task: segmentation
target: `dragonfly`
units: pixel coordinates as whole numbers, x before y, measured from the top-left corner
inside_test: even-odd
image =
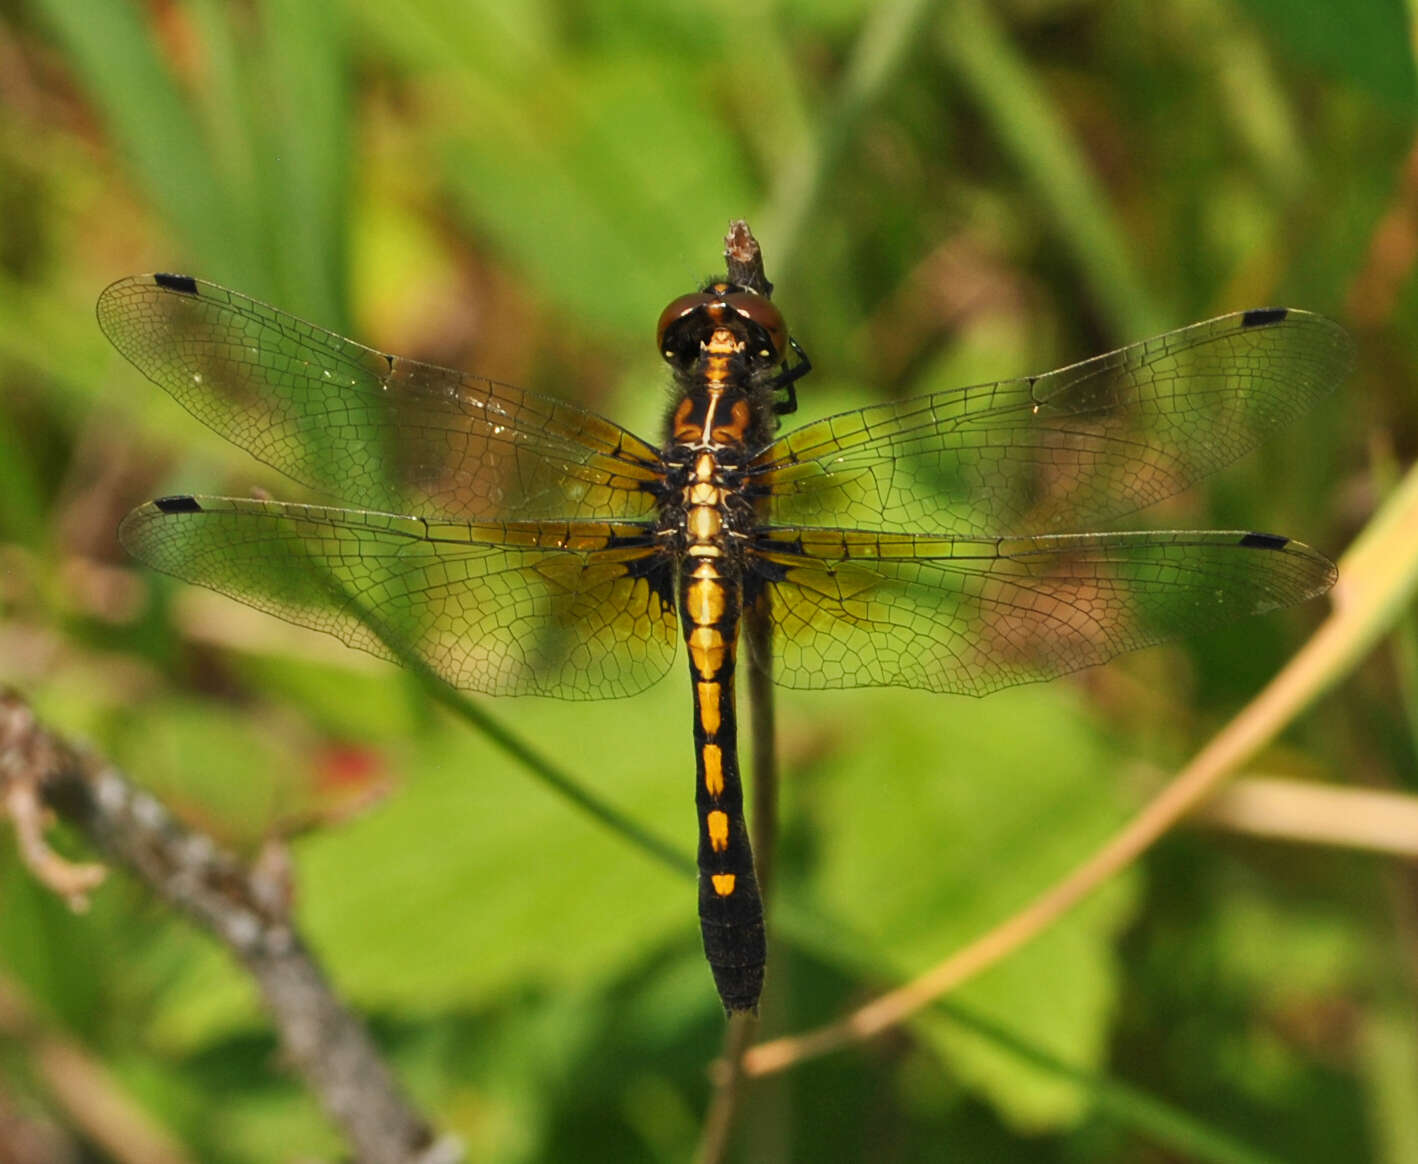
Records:
[[[657,344],[671,375],[674,397],[658,444],[567,400],[371,349],[232,290],[187,275],[125,277],[101,292],[99,326],[123,356],[205,425],[334,505],[302,504],[257,497],[167,496],[139,506],[120,525],[120,542],[146,565],[386,658],[413,658],[455,687],[488,694],[584,699],[632,696],[664,676],[684,639],[691,681],[702,943],[725,1013],[757,1010],[766,962],[763,910],[744,813],[734,693],[740,628],[747,613],[769,629],[776,683],[806,690],[891,685],[978,696],[1101,663],[1122,653],[1312,599],[1336,582],[1336,568],[1316,550],[1283,536],[1244,530],[1101,532],[1090,528],[1171,496],[1231,462],[1335,388],[1351,363],[1351,341],[1338,325],[1306,311],[1271,307],[1223,315],[1047,373],[872,404],[776,434],[782,416],[792,411],[807,361],[770,298],[726,277],[673,300],[658,319]]]

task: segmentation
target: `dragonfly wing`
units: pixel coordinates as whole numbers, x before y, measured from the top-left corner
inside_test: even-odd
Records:
[[[148,503],[127,515],[119,534],[127,550],[156,569],[220,592],[293,623],[330,633],[348,644],[389,659],[410,652],[452,685],[490,694],[542,694],[574,699],[625,696],[642,690],[663,675],[673,660],[678,635],[670,568],[643,525],[589,522],[443,523],[388,514],[244,499],[176,497]]]
[[[1341,327],[1321,317],[1298,310],[1265,309],[1217,317],[1044,375],[946,391],[840,414],[787,433],[753,462],[757,486],[772,497],[772,520],[783,524],[860,526],[894,531],[929,530],[977,536],[1076,531],[1164,499],[1245,454],[1269,432],[1310,408],[1343,378],[1352,360],[1352,343]]]
[[[128,360],[210,428],[262,461],[314,490],[361,509],[423,514],[436,519],[641,518],[654,513],[658,452],[628,431],[580,407],[497,382],[375,351],[236,292],[187,276],[147,275],[121,279],[102,292],[96,308],[101,329]]]
[[[1296,604],[1326,591],[1336,579],[1335,566],[1307,546],[1276,535],[1214,531],[1058,535],[1020,538],[958,538],[777,527],[761,531],[750,561],[756,588],[767,593],[774,630],[775,679],[788,687],[814,689],[894,685],[974,695],[1067,673],[1161,641],[1222,626],[1238,618]]]

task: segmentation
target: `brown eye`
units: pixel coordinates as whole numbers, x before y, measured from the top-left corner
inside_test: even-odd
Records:
[[[663,355],[666,354],[665,342],[666,332],[673,324],[699,308],[715,302],[719,297],[703,292],[684,294],[672,301],[662,312],[657,325],[657,346]]]
[[[722,297],[724,302],[741,317],[755,327],[755,343],[766,339],[768,350],[765,357],[774,362],[781,358],[788,345],[788,335],[786,325],[780,312],[769,300],[751,291],[741,290],[731,292]]]

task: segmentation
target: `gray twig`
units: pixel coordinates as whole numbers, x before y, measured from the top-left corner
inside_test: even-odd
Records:
[[[363,1025],[335,995],[324,973],[296,931],[288,912],[288,887],[278,874],[239,862],[212,839],[178,822],[151,794],[137,788],[110,763],[70,745],[40,725],[30,708],[16,693],[0,691],[0,801],[33,796],[81,832],[111,861],[133,873],[167,902],[220,940],[252,975],[265,998],[288,1059],[346,1137],[357,1159],[365,1164],[443,1164],[461,1159],[461,1147],[453,1137],[436,1138],[430,1125],[403,1094]]]

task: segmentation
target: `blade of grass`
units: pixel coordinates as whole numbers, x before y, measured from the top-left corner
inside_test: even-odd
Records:
[[[1394,627],[1393,648],[1396,675],[1400,696],[1400,704],[1408,731],[1411,751],[1418,756],[1418,616],[1410,605],[1400,616]],[[1371,440],[1371,454],[1372,472],[1381,495],[1386,496],[1392,493],[1398,480],[1399,467],[1387,434],[1376,435]],[[1418,149],[1410,155],[1410,169],[1418,180]],[[1410,786],[1416,783],[1410,774],[1408,782]],[[1358,299],[1357,295],[1351,295],[1351,301]]]
[[[1418,857],[1418,797],[1383,789],[1346,787],[1310,781],[1252,775],[1229,786],[1199,808],[1197,819],[1236,831],[1288,841],[1341,846],[1408,857]]]

